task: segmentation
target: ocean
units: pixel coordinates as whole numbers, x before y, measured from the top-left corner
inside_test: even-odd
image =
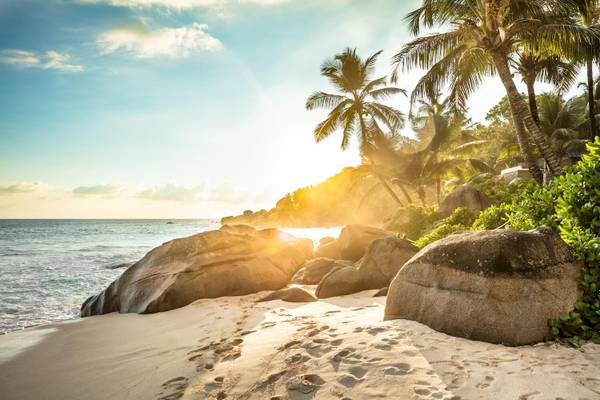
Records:
[[[195,220],[0,220],[0,334],[35,325],[70,319],[78,318],[80,306],[86,298],[99,292],[123,272],[125,268],[114,268],[118,265],[137,261],[153,248],[169,240],[219,228],[218,220],[199,219]],[[323,236],[337,236],[340,228],[283,229],[299,237],[307,237],[316,241]]]

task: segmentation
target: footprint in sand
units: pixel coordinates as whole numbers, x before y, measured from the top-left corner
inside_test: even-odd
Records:
[[[225,338],[218,342],[213,342],[200,348],[191,351],[187,354],[192,356],[188,358],[188,360],[196,363],[198,372],[203,369],[210,370],[214,370],[214,364],[221,361],[229,361],[237,359],[241,356],[241,348],[240,346],[243,342],[243,338],[235,337],[230,339]]]
[[[518,400],[530,400],[535,398],[542,394],[536,390],[535,392],[533,392],[525,394],[519,396]]]
[[[163,389],[159,394],[158,400],[173,400],[181,398],[184,394],[185,390],[188,386],[188,379],[182,376],[168,380],[161,385]],[[171,393],[164,393],[169,392]]]
[[[304,394],[312,393],[316,391],[326,383],[319,375],[313,374],[307,374],[303,375],[300,375],[293,378],[285,384],[288,391],[297,392]]]
[[[375,348],[381,350],[388,351],[392,349],[392,346],[388,344],[383,343],[379,343],[372,346]]]
[[[397,363],[387,367],[384,370],[384,375],[407,375],[412,373],[413,371],[411,365],[404,363]]]
[[[359,379],[353,375],[349,374],[345,374],[337,378],[338,384],[339,383],[347,388],[351,388],[355,386],[363,381],[362,379]]]
[[[286,358],[285,362],[289,365],[298,364],[305,362],[310,359],[309,357],[300,353],[296,353],[291,356],[287,358]]]
[[[357,378],[360,379],[364,377],[367,373],[368,372],[366,369],[359,366],[356,366],[349,369],[350,374],[351,374]]]
[[[491,376],[485,376],[485,380],[484,381],[477,384],[476,387],[476,388],[481,389],[485,389],[491,386],[491,385],[495,379]]]
[[[269,375],[259,386],[259,388],[263,390],[267,387],[274,384],[275,383],[288,372],[284,370],[285,371],[280,371]]]
[[[337,362],[341,362],[352,353],[352,352],[356,350],[353,348],[348,348],[344,349],[335,354],[333,358],[333,361]]]
[[[388,331],[387,330],[387,329],[383,327],[374,327],[367,329],[367,332],[372,335],[374,336],[380,333]]]
[[[279,347],[278,350],[285,350],[298,345],[302,343],[300,340],[293,340]]]

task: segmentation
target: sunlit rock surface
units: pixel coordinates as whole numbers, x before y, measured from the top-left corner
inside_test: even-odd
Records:
[[[579,296],[578,286],[581,264],[574,260],[569,248],[555,232],[547,227],[529,231],[500,230],[457,233],[428,245],[403,266],[391,283],[388,293],[385,311],[385,319],[409,319],[423,323],[438,331],[465,338],[509,345],[519,345],[539,342],[549,335],[548,320],[571,310]]]
[[[228,227],[220,230],[205,232],[188,237],[170,241],[150,251],[146,256],[129,268],[102,292],[89,298],[82,306],[81,315],[86,316],[113,312],[130,313],[153,313],[182,307],[198,299],[243,295],[266,290],[276,290],[284,287],[295,273],[313,254],[313,241],[300,239],[274,229],[258,231],[248,227]]]
[[[462,207],[470,209],[476,212],[479,212],[487,208],[495,202],[483,193],[470,185],[463,185],[456,188],[445,197],[439,208],[439,214],[444,217],[448,216],[456,209]]]
[[[348,294],[369,289],[379,289],[388,286],[400,268],[413,256],[417,253],[418,248],[405,239],[390,236],[383,238],[377,239],[370,243],[363,258],[354,266],[349,266],[334,268],[331,272],[324,276],[316,290],[316,297],[324,298]]]

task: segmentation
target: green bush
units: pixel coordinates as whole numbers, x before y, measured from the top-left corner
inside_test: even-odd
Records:
[[[467,208],[460,207],[454,210],[451,215],[442,220],[432,229],[426,234],[420,237],[415,243],[417,247],[422,248],[428,244],[447,236],[453,232],[469,230],[469,228],[474,221],[477,215],[477,213]]]
[[[454,225],[459,225],[470,226],[475,220],[478,214],[474,211],[468,208],[463,207],[459,207],[452,212],[452,214],[445,218],[442,222],[443,224]]]
[[[469,227],[459,224],[454,225],[448,224],[442,224],[427,234],[419,238],[415,243],[418,248],[422,248],[429,244],[445,237],[453,233],[460,231],[464,231],[469,230]]]
[[[577,258],[584,262],[580,283],[583,294],[574,306],[574,310],[549,323],[552,336],[560,342],[578,346],[581,340],[590,340],[600,343],[600,303],[599,299],[600,285],[600,139],[596,138],[595,143],[588,144],[589,154],[583,156],[581,161],[569,169],[562,175],[555,178],[551,184],[541,187],[533,182],[520,186],[513,196],[513,200],[482,212],[473,224],[472,229],[488,229],[505,222],[513,229],[527,230],[543,225],[549,226],[558,231],[565,242],[572,247]]]
[[[422,206],[411,204],[407,205],[407,206],[399,208],[386,226],[387,229],[403,234],[409,239],[414,240],[420,237],[438,218],[437,214],[434,208],[429,206]]]
[[[497,206],[493,205],[486,209],[481,212],[477,217],[472,225],[471,229],[476,230],[486,230],[495,229],[500,227],[507,223],[508,219],[507,206],[503,204]]]

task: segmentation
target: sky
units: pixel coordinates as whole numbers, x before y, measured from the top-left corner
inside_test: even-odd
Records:
[[[313,91],[331,89],[318,71],[322,61],[350,46],[365,57],[383,48],[377,67],[377,76],[391,73],[391,56],[411,38],[402,19],[419,1],[368,0],[0,0],[0,202],[0,218],[217,218],[251,209],[270,208],[279,197],[299,187],[314,184],[359,161],[356,145],[342,153],[338,134],[317,145],[312,136],[313,127],[326,116],[326,111],[305,111],[305,100]],[[504,93],[499,81],[489,80],[474,94],[469,104],[471,117],[479,122]],[[411,91],[422,71],[412,71],[401,76],[399,86]],[[408,99],[398,97],[389,103],[408,113]]]

